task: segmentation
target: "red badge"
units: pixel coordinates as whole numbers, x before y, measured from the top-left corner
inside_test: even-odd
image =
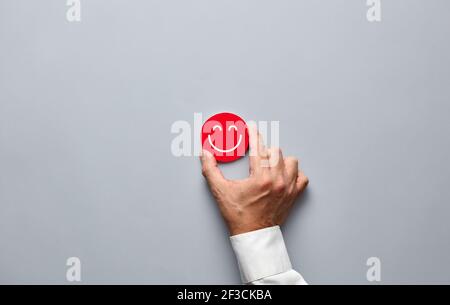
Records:
[[[249,145],[249,138],[247,126],[244,120],[235,114],[229,113],[219,113],[208,119],[204,124],[202,128],[202,137],[203,149],[212,153],[218,162],[231,162],[245,156],[247,150]]]

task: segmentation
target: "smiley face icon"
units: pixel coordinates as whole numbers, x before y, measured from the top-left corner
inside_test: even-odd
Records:
[[[218,162],[231,162],[243,157],[248,149],[249,143],[249,138],[247,125],[241,117],[231,113],[219,113],[209,118],[204,124],[202,128],[202,141],[203,149],[212,153]]]

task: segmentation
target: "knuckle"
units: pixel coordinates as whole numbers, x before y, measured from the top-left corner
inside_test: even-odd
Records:
[[[277,155],[281,155],[282,151],[279,147],[272,147],[270,151],[272,153],[270,154]]]
[[[273,191],[277,193],[281,193],[286,191],[287,187],[286,183],[282,180],[280,180],[276,182],[273,186]]]
[[[289,164],[294,166],[295,165],[299,166],[298,165],[298,159],[294,157],[288,156],[290,157],[286,157],[285,159],[285,162]]]
[[[279,155],[271,155],[271,157],[269,161],[269,163],[270,167],[274,167],[278,166],[281,161],[281,157],[280,159]]]
[[[309,183],[309,179],[306,175],[304,178],[304,183],[306,187]]]
[[[309,182],[309,178],[307,176],[303,175],[302,175],[300,179],[300,185],[302,188],[306,188],[308,186]]]
[[[271,178],[267,176],[263,177],[259,180],[259,185],[260,189],[266,190],[267,189],[271,189],[272,187],[272,183],[273,183]]]

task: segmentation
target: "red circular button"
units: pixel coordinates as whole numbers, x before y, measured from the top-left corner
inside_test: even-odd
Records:
[[[231,113],[219,113],[209,118],[204,124],[202,128],[202,137],[203,149],[212,153],[218,162],[231,162],[245,156],[247,150],[249,145],[249,138],[247,125],[243,119],[236,115]]]

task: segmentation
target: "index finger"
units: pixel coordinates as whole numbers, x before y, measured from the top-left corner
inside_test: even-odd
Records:
[[[250,164],[250,173],[257,172],[261,168],[261,160],[268,158],[267,150],[265,146],[261,135],[258,131],[256,125],[252,123],[253,124],[249,124],[249,146],[250,150],[249,154]]]

